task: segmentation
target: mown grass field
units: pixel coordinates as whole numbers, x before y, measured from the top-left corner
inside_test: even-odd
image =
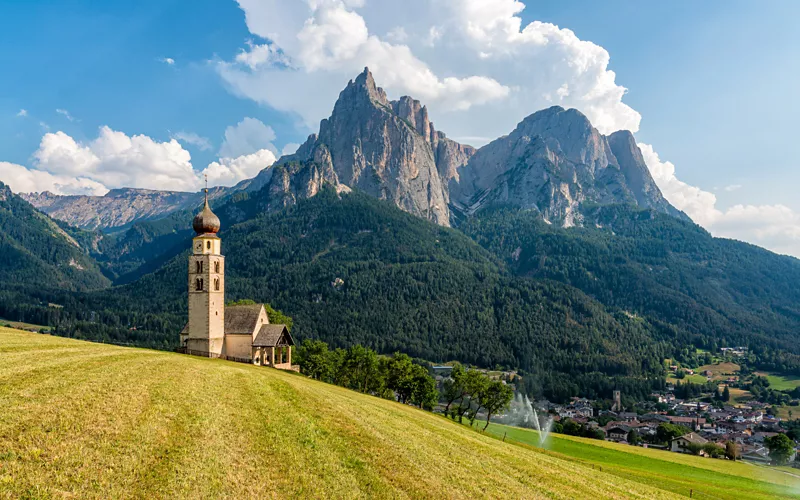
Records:
[[[690,457],[675,456],[673,461],[649,461],[641,449],[626,452],[566,439],[553,440],[554,450],[546,451],[485,435],[434,414],[271,369],[168,353],[96,344],[0,328],[0,498],[594,498],[675,498],[688,495],[688,485],[712,493],[718,498],[790,498],[789,475],[757,479],[747,475],[748,470],[717,470],[693,464]],[[718,467],[735,464],[708,460]]]
[[[648,449],[609,442],[562,435],[551,434],[545,445],[545,452],[557,457],[569,457],[612,474],[686,496],[692,493],[693,498],[708,499],[757,499],[800,498],[800,470],[793,475],[782,470],[760,467],[744,463],[690,456],[653,449]],[[490,424],[487,432],[500,438],[505,437],[506,442],[515,442],[534,447],[539,447],[539,434],[535,431],[500,425]]]
[[[770,384],[770,388],[781,391],[786,390],[790,391],[799,386],[800,386],[800,377],[789,375],[782,375],[766,372],[756,372],[757,375],[766,377]]]
[[[567,498],[675,498],[670,492],[596,470],[575,461],[504,443],[431,413],[271,369],[169,353],[96,344],[0,328],[0,498]]]

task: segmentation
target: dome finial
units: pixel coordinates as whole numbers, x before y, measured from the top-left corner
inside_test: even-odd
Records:
[[[208,182],[207,175],[205,175],[205,182],[206,186],[204,190],[204,206],[200,213],[196,215],[193,221],[193,228],[197,234],[216,234],[220,228],[220,220],[210,209],[208,198]]]

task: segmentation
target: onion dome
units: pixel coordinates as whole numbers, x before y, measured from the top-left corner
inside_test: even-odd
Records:
[[[220,220],[211,210],[208,201],[208,190],[206,189],[204,206],[201,212],[196,215],[193,220],[193,229],[198,234],[216,234],[220,229]]]

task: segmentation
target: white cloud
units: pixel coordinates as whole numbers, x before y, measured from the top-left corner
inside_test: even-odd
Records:
[[[84,195],[102,195],[109,191],[103,184],[85,177],[74,177],[62,175],[55,175],[48,172],[27,168],[20,165],[0,161],[0,180],[8,184],[13,191],[19,193],[41,192],[46,191],[61,194]]]
[[[161,62],[171,66],[175,64],[175,60],[172,58],[166,57],[158,59],[160,60],[158,61]]]
[[[678,180],[675,174],[675,166],[670,162],[661,160],[651,145],[640,143],[639,145],[648,167],[667,200],[677,208],[684,211],[696,222],[707,229],[715,236],[735,239],[749,242],[777,252],[800,257],[800,214],[783,205],[751,205],[737,204],[725,210],[717,208],[717,199],[714,194]],[[726,191],[732,191],[742,186],[733,185],[725,188]]]
[[[263,45],[251,45],[233,61],[217,63],[218,72],[234,93],[281,110],[298,114],[310,130],[315,130],[319,120],[329,114],[332,103],[345,83],[368,65],[393,99],[407,93],[428,104],[437,127],[452,136],[495,137],[506,134],[526,115],[555,103],[582,110],[604,134],[623,129],[638,131],[641,115],[621,101],[627,89],[616,83],[616,75],[609,68],[610,54],[600,46],[577,38],[573,32],[548,23],[534,22],[524,26],[519,14],[526,6],[517,0],[427,0],[348,2],[337,0],[299,0],[289,3],[276,0],[238,0],[252,34],[268,39]],[[258,57],[259,50],[272,54],[279,52],[288,63],[277,65],[272,57]]]
[[[65,118],[71,122],[77,121],[76,120],[66,109],[55,109],[56,113],[60,114],[65,117]]]
[[[18,117],[27,117],[28,115],[28,111],[25,109],[20,109],[20,111],[15,115]]]
[[[198,147],[200,150],[205,151],[212,149],[213,146],[208,138],[200,136],[193,132],[180,131],[172,135],[173,138],[185,143]]]
[[[272,151],[267,149],[263,149],[254,153],[240,156],[236,158],[221,158],[216,162],[212,162],[202,173],[208,175],[209,182],[214,185],[232,186],[242,180],[253,178],[263,169],[268,167],[275,163],[276,157]]]
[[[736,191],[742,188],[743,186],[739,184],[732,184],[734,185],[729,185],[723,188],[725,192],[731,192]]]
[[[220,149],[219,156],[225,158],[233,158],[254,153],[263,149],[268,149],[277,155],[277,148],[273,145],[276,135],[273,129],[259,120],[254,118],[246,117],[236,125],[227,127],[224,134],[224,141]]]
[[[73,186],[85,186],[89,180],[96,184],[91,184],[93,190],[102,191],[101,186],[108,188],[128,187],[195,191],[200,185],[199,177],[192,167],[190,154],[174,139],[168,142],[160,142],[143,135],[129,136],[104,126],[100,128],[98,138],[86,144],[80,143],[64,132],[48,133],[42,138],[39,148],[34,154],[34,168],[28,170],[28,177],[39,179],[43,182],[53,180],[56,186],[55,192],[68,194]],[[12,186],[16,179],[8,179]]]

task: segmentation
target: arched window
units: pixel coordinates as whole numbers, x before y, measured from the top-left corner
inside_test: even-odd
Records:
[[[211,242],[209,241],[207,241],[207,249],[211,249]]]
[[[215,292],[220,290],[220,281],[217,277],[214,281]]]
[[[220,263],[221,262],[217,261],[215,263],[215,273],[220,273]]]
[[[196,273],[198,273],[198,274],[203,272],[203,263],[200,261],[196,261]]]
[[[204,283],[202,278],[197,278],[196,281],[196,291],[202,291],[204,287]]]

